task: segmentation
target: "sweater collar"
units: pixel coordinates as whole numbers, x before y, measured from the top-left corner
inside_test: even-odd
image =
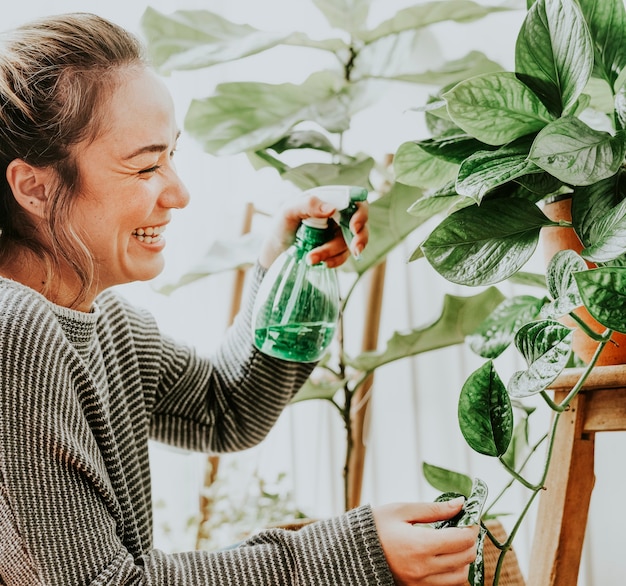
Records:
[[[49,308],[56,318],[65,335],[73,346],[80,352],[81,350],[86,351],[91,347],[95,340],[97,323],[101,312],[97,303],[94,304],[90,312],[85,312],[72,309],[58,305],[52,302],[38,292],[18,282],[4,277],[0,277],[0,286],[4,286],[12,288],[17,292],[31,296]]]

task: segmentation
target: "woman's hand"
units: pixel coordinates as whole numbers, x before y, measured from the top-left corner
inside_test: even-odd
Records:
[[[281,252],[294,242],[296,232],[302,220],[310,217],[329,218],[337,211],[333,206],[320,200],[314,196],[307,196],[286,207],[282,211],[277,217],[272,231],[264,243],[259,258],[259,263],[267,269]],[[312,265],[323,261],[330,269],[341,265],[349,258],[350,252],[338,226],[330,219],[328,224],[337,228],[333,239],[310,252],[308,258]],[[368,202],[361,202],[356,204],[358,208],[350,220],[350,229],[354,235],[350,247],[352,254],[358,257],[366,246],[369,236],[367,223],[368,219]]]
[[[463,503],[463,498],[434,503],[406,503],[385,505],[373,508],[374,517],[382,547],[396,584],[400,586],[467,586],[468,580],[469,564],[474,561],[477,551],[478,526],[471,527],[435,529],[426,525],[420,525],[451,518],[461,510]]]

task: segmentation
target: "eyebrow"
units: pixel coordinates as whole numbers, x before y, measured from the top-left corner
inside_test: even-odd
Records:
[[[143,146],[137,149],[128,155],[124,156],[122,160],[129,160],[138,156],[148,153],[160,153],[167,150],[170,146],[166,144],[151,144],[149,145]],[[181,135],[181,131],[178,130],[175,141],[177,141]]]

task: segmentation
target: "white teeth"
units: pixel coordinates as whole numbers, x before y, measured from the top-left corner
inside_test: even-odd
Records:
[[[132,233],[140,242],[151,243],[157,242],[161,240],[161,235],[165,230],[165,226],[157,226],[155,227],[147,227],[135,229]]]

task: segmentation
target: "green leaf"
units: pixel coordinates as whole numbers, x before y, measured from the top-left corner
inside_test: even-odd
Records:
[[[442,492],[453,492],[461,494],[467,497],[470,495],[473,483],[472,478],[464,474],[459,473],[443,468],[432,465],[424,462],[422,467],[424,476],[428,483],[434,488]]]
[[[480,205],[467,207],[455,212],[443,220],[431,233],[422,245],[422,249],[428,261],[438,273],[451,282],[471,286],[497,283],[508,278],[521,268],[531,257],[537,246],[541,227],[556,225],[545,216],[537,206],[523,199],[518,198],[511,200],[496,199],[483,201]]]
[[[466,342],[472,351],[484,358],[495,359],[513,342],[515,335],[521,326],[537,318],[546,298],[538,298],[528,295],[520,295],[505,299],[480,325],[476,330],[466,337]]]
[[[386,347],[383,351],[376,351],[366,352],[355,358],[345,361],[351,366],[362,371],[371,371],[384,364],[406,357],[440,348],[462,343],[466,335],[475,330],[481,322],[503,299],[502,293],[496,288],[490,288],[477,295],[468,297],[455,296],[444,294],[442,313],[435,322],[425,327],[417,328],[405,333],[395,332],[388,341]]]
[[[583,301],[590,314],[599,322],[606,327],[626,334],[626,267],[603,267],[574,274]]]
[[[516,346],[526,360],[528,368],[522,371],[518,371],[512,376],[507,389],[511,397],[522,398],[532,395],[544,390],[550,386],[567,365],[572,352],[572,346],[573,330],[553,320],[543,320],[524,325],[518,332],[515,339]]]
[[[456,177],[458,165],[446,161],[430,154],[415,142],[404,142],[398,149],[394,157],[393,165],[397,182],[402,184],[424,188],[438,188]]]
[[[568,249],[557,252],[548,264],[546,278],[549,291],[554,300],[542,308],[541,315],[543,319],[559,318],[571,312],[583,303],[573,274],[587,269],[587,264],[575,251]]]
[[[465,79],[479,75],[498,71],[502,71],[502,66],[496,62],[489,59],[484,53],[477,51],[471,51],[466,55],[459,59],[448,61],[438,68],[420,72],[397,73],[392,75],[381,72],[380,77],[406,82],[439,86],[446,86],[457,83]]]
[[[494,149],[484,143],[479,141],[457,128],[453,128],[433,138],[429,139],[421,140],[415,143],[423,150],[429,154],[442,159],[448,162],[459,165],[464,162],[467,158],[479,151],[489,151]]]
[[[360,40],[370,43],[382,37],[399,33],[407,30],[424,28],[437,23],[448,21],[452,21],[461,23],[470,22],[483,18],[491,13],[511,10],[510,8],[493,6],[483,6],[469,0],[442,0],[428,2],[403,9],[397,12],[392,18],[381,23],[371,31],[361,31],[356,35]]]
[[[525,141],[521,144],[511,144],[494,151],[479,151],[467,158],[461,165],[458,174],[456,187],[459,194],[472,198],[478,202],[482,200],[483,196],[497,187],[518,178],[541,171],[536,165],[527,159],[530,144]]]
[[[370,4],[370,0],[313,0],[314,4],[324,15],[331,26],[351,33],[355,33],[363,29],[366,23],[369,11]]]
[[[349,127],[351,94],[340,77],[330,72],[313,73],[301,86],[289,83],[273,84],[250,82],[236,82],[219,84],[213,96],[192,102],[185,118],[185,128],[195,139],[199,140],[207,152],[217,155],[230,155],[251,150],[259,150],[276,143],[291,131],[294,126],[303,121],[316,122],[330,132],[343,132]]]
[[[204,10],[178,11],[168,17],[148,6],[141,18],[141,27],[146,39],[151,60],[163,74],[177,70],[202,68],[216,64],[235,60],[260,52],[280,44],[287,38],[287,34],[262,32],[246,24],[236,24],[218,15]]]
[[[229,240],[215,240],[203,257],[194,268],[182,275],[177,282],[165,284],[157,288],[158,292],[167,295],[182,287],[211,275],[231,270],[241,269],[250,267],[257,259],[262,239],[258,234],[251,233]]]
[[[474,203],[471,199],[456,194],[450,195],[431,195],[429,194],[417,200],[408,208],[407,212],[412,215],[425,220],[439,214],[447,215],[453,211]]]
[[[281,173],[282,178],[289,181],[303,191],[320,185],[353,185],[362,186],[369,189],[371,188],[369,177],[374,165],[374,160],[368,157],[364,159],[342,164],[336,163],[306,163],[297,167],[290,168]]]
[[[509,278],[509,282],[516,284],[533,287],[538,287],[544,289],[546,288],[545,276],[541,274],[519,271]]]
[[[380,262],[411,233],[424,222],[427,218],[418,218],[406,213],[407,208],[421,194],[420,190],[395,183],[389,192],[370,203],[368,224],[369,230],[369,241],[358,261],[351,259],[342,266],[345,270],[353,271],[362,276],[367,270]]]
[[[461,431],[468,445],[477,452],[486,455],[496,457],[503,455],[507,450],[512,437],[513,421],[512,407],[504,385],[494,368],[492,361],[489,361],[471,374],[463,386],[459,399],[458,408],[458,418]]]
[[[500,72],[474,77],[459,83],[443,95],[447,105],[449,115],[456,125],[482,142],[492,145],[502,145],[521,137],[539,131],[553,118],[536,95],[511,72]]]
[[[575,230],[584,246],[596,246],[599,242],[598,226],[603,217],[613,213],[626,194],[626,173],[621,171],[616,174],[587,186],[578,186],[573,188],[571,211],[573,225]]]
[[[575,0],[537,0],[529,11],[518,36],[516,46],[516,71],[520,79],[529,86],[556,117],[574,107],[578,98],[584,89],[592,73],[594,61],[592,42],[582,13]]]
[[[518,177],[514,180],[532,194],[536,195],[542,198],[548,195],[558,193],[562,186],[562,182],[557,179],[548,173],[544,172],[540,172]]]
[[[311,376],[304,384],[296,394],[291,401],[291,404],[309,400],[325,400],[332,401],[337,392],[344,387],[345,380],[323,380],[315,381]]]
[[[613,86],[626,65],[626,11],[622,0],[612,0],[601,2],[594,0],[578,0],[591,34],[595,55],[596,68],[612,87],[618,88]]]
[[[268,147],[278,153],[282,153],[289,150],[302,149],[313,149],[334,154],[338,151],[325,134],[313,130],[305,131],[292,131],[278,141]]]
[[[507,450],[503,457],[503,461],[512,469],[517,470],[522,456],[528,449],[529,445],[529,418],[526,413],[519,422],[514,427],[511,441]]]
[[[623,200],[607,213],[597,220],[590,234],[590,240],[595,243],[585,248],[580,254],[587,260],[598,263],[611,261],[620,257],[626,252],[626,199]]]
[[[543,169],[567,184],[576,185],[588,185],[607,178],[615,174],[623,163],[626,152],[626,144],[623,131],[614,136],[606,132],[595,130],[577,118],[563,117],[552,122],[540,131],[534,142],[529,155],[530,160]]]

